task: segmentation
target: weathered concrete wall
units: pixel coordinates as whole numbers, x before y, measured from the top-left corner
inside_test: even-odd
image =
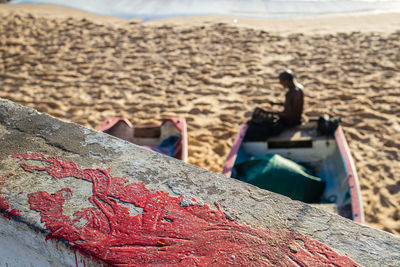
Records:
[[[70,188],[74,196],[70,200],[64,193],[57,195],[64,199],[62,210],[65,216],[73,217],[75,211],[84,210],[94,205],[89,199],[92,194],[93,184],[84,179],[69,177],[57,179],[43,169],[50,161],[35,162],[36,169],[22,168],[21,162],[32,166],[32,160],[25,160],[21,157],[11,157],[16,154],[37,152],[49,157],[57,157],[75,162],[80,169],[93,168],[110,169],[109,173],[114,177],[128,177],[126,183],[143,182],[148,189],[167,192],[171,196],[183,196],[182,202],[192,203],[194,197],[198,203],[204,203],[215,209],[214,202],[219,203],[227,218],[254,228],[265,227],[277,231],[293,230],[327,245],[341,255],[347,254],[350,258],[360,264],[368,266],[400,266],[400,238],[388,233],[362,225],[357,224],[341,217],[287,198],[223,176],[144,149],[104,134],[70,123],[65,122],[5,100],[0,100],[0,179],[0,196],[8,206],[2,208],[6,216],[11,216],[11,220],[1,218],[0,247],[7,247],[8,240],[19,240],[17,246],[33,249],[31,253],[43,258],[51,266],[57,266],[59,261],[64,265],[75,265],[75,254],[67,251],[68,242],[62,243],[58,248],[54,249],[55,240],[43,245],[49,227],[42,222],[40,213],[32,207],[32,194],[43,191],[56,195],[64,188]],[[123,204],[129,208],[131,215],[140,213],[141,209],[126,202]],[[9,255],[7,260],[1,259],[0,264],[13,263]],[[85,259],[87,266],[95,263],[89,259]]]
[[[36,231],[33,227],[28,224],[23,223],[14,220],[10,220],[3,216],[0,216],[0,266],[5,266],[9,267],[20,266],[48,267],[53,266],[101,266],[103,265],[72,250],[63,243],[53,240],[45,240],[43,234],[40,230]]]

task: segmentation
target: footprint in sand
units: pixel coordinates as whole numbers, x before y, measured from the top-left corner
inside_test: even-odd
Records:
[[[213,151],[221,157],[226,155],[227,153],[226,154],[227,150],[227,146],[225,144],[221,143],[217,145],[216,146],[213,150]]]

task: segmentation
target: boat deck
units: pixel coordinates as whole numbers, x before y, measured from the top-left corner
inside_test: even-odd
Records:
[[[318,140],[323,140],[327,139],[327,137],[323,135],[319,135],[316,129],[317,129],[317,122],[315,121],[310,121],[308,122],[300,125],[294,128],[285,129],[279,136],[275,136],[268,138],[267,142],[286,141],[297,141]]]

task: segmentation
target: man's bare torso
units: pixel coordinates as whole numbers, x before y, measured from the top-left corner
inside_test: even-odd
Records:
[[[283,121],[285,125],[290,127],[295,126],[301,123],[301,115],[303,111],[303,107],[304,99],[303,92],[301,88],[295,87],[297,88],[291,89],[286,93],[285,98],[284,109],[282,113],[281,112],[280,117]]]

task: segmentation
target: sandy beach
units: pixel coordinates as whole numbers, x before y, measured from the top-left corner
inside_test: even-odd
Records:
[[[103,17],[67,8],[43,5],[0,5],[0,97],[28,106],[62,119],[97,129],[106,118],[114,116],[126,117],[135,124],[158,124],[162,118],[173,115],[184,116],[188,123],[189,163],[219,173],[241,123],[249,118],[252,111],[257,105],[270,110],[269,101],[283,100],[285,91],[278,83],[277,74],[290,67],[304,86],[305,100],[305,118],[326,114],[340,117],[359,175],[364,206],[366,224],[396,234],[400,233],[400,14],[387,14],[350,17],[333,17],[313,19],[257,20],[223,17],[175,18],[142,23],[137,20],[129,21],[111,17]]]

